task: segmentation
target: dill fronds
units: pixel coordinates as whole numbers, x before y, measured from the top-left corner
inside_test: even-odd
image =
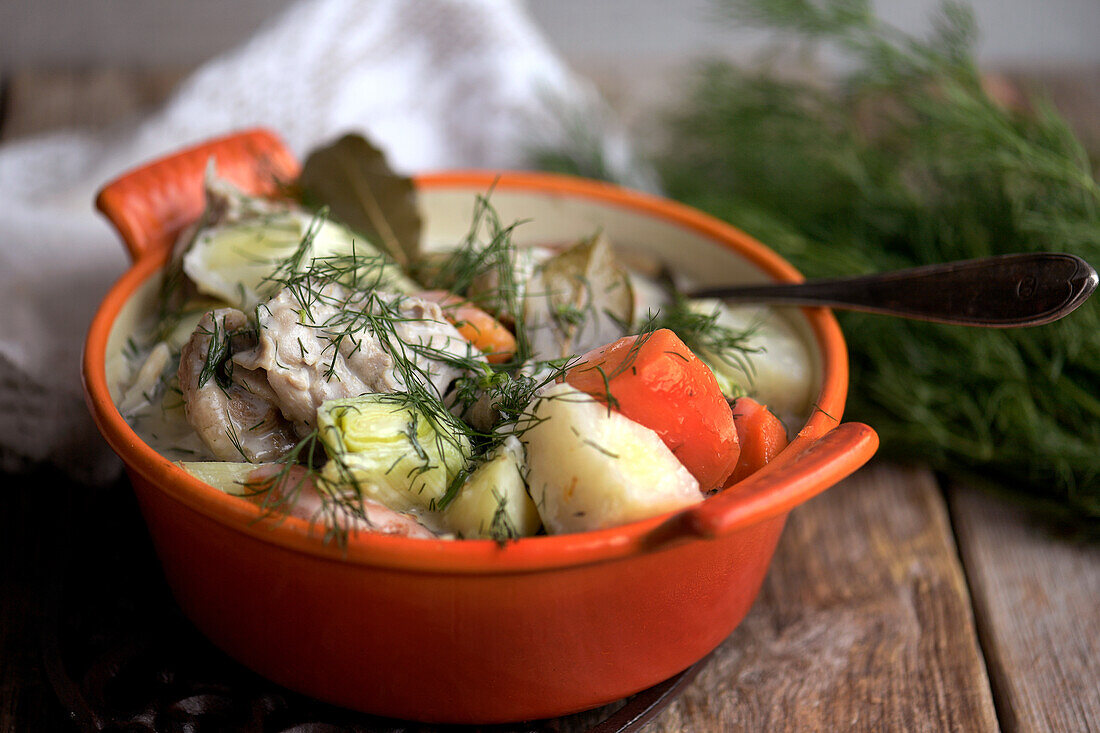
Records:
[[[1008,108],[986,94],[973,54],[976,31],[972,16],[962,4],[945,4],[929,39],[914,38],[877,20],[868,0],[825,0],[813,3],[731,0],[720,5],[735,19],[778,31],[801,46],[823,44],[844,53],[854,69],[828,86],[785,78],[768,69],[741,69],[725,63],[706,64],[695,81],[692,96],[668,125],[677,146],[659,156],[664,184],[671,196],[723,217],[772,246],[810,277],[855,274],[1018,251],[1063,250],[1100,264],[1100,191],[1084,149],[1058,114],[1040,100],[1025,108]],[[853,358],[848,416],[874,425],[882,439],[882,453],[900,459],[919,459],[949,473],[989,475],[999,488],[1063,527],[1092,539],[1100,534],[1100,304],[1093,300],[1059,323],[1031,329],[985,330],[902,321],[863,314],[839,314]]]

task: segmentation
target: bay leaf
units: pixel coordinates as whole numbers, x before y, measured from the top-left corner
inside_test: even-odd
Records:
[[[524,320],[534,352],[544,359],[561,358],[588,351],[611,342],[624,335],[634,316],[634,293],[628,273],[617,261],[611,245],[601,232],[579,242],[542,263],[531,279],[526,292]]]
[[[348,134],[328,145],[316,149],[308,155],[298,182],[303,201],[310,206],[327,207],[332,216],[373,243],[404,268],[418,259],[422,220],[412,179],[398,174],[390,167],[383,152],[361,135]]]

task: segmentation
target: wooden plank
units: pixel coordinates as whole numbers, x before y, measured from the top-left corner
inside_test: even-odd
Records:
[[[687,692],[654,723],[652,730],[804,731],[809,730],[880,731],[996,731],[999,726],[971,615],[968,594],[939,487],[930,472],[876,462],[791,514],[760,597],[747,619],[721,647]]]
[[[1100,546],[1078,544],[1055,538],[1028,520],[1022,510],[962,483],[950,487],[949,499],[962,558],[970,584],[977,621],[1003,726],[1010,731],[1100,731]]]

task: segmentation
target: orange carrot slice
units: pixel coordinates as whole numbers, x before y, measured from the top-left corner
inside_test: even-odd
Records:
[[[459,296],[442,290],[420,292],[416,296],[439,304],[448,320],[456,327],[460,334],[485,354],[488,361],[495,364],[505,363],[512,359],[516,350],[516,341],[514,335],[503,325],[491,315]]]
[[[735,483],[746,477],[766,464],[788,445],[788,440],[785,428],[776,416],[765,406],[748,397],[741,397],[734,401],[732,408],[733,419],[736,427],[741,448],[740,456],[730,480]]]
[[[740,452],[736,429],[729,407],[711,370],[670,330],[662,329],[647,335],[627,337],[583,355],[579,363],[567,372],[565,381],[610,406],[629,418],[655,431],[689,471],[695,476],[704,492],[724,486],[737,463]]]

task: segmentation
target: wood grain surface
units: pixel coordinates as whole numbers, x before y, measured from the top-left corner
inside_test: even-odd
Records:
[[[648,725],[646,731],[1100,731],[1100,550],[1069,545],[1032,528],[1018,512],[965,486],[942,487],[930,471],[877,462],[792,513],[759,599],[743,624],[718,650],[681,698]],[[53,509],[41,485],[61,479],[49,476],[7,477],[0,505],[0,731],[60,730],[65,720],[42,672],[37,632],[51,535],[41,531],[41,516]],[[74,72],[16,72],[5,78],[0,140],[75,125],[106,125],[149,109],[167,94],[181,72],[136,75],[118,69]],[[1076,114],[1100,121],[1100,108]]]
[[[1042,528],[1031,525],[1020,510],[967,485],[953,485],[948,495],[974,601],[974,609],[1004,728],[1011,731],[1100,731],[1100,547],[1053,540]]]
[[[996,716],[970,612],[969,598],[939,488],[930,472],[873,462],[855,475],[792,513],[757,604],[698,679],[655,726],[655,730],[820,731],[997,731]]]

